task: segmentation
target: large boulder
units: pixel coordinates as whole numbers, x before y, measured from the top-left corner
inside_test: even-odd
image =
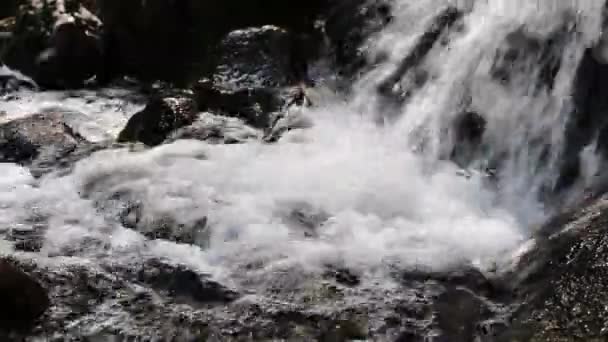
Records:
[[[98,37],[101,29],[101,21],[77,0],[53,0],[47,1],[29,0],[19,7],[10,39],[0,58],[10,67],[16,69],[33,78],[42,86],[55,88],[76,87],[81,85],[87,80],[96,75],[100,67],[102,51]]]
[[[513,325],[496,341],[604,341],[606,336],[608,313],[608,294],[605,289],[608,285],[608,214],[608,199],[602,198],[583,205],[577,209],[563,214],[548,223],[541,231],[533,248],[523,256],[512,274],[506,275],[510,280],[516,280],[516,286],[522,296],[522,302],[513,319]]]
[[[0,259],[0,301],[3,305],[0,305],[0,336],[2,336],[2,330],[12,330],[16,329],[21,330],[27,328],[48,309],[50,302],[47,291],[33,278],[5,260]]]
[[[152,96],[149,102],[143,110],[132,116],[123,130],[119,133],[118,142],[141,142],[149,146],[155,146],[161,144],[171,133],[180,128],[192,124],[196,119],[198,115],[198,108],[196,100],[186,92],[177,92],[173,94],[156,94]]]
[[[37,160],[59,158],[75,150],[78,145],[86,140],[71,128],[64,119],[63,113],[54,112],[41,113],[35,114],[0,125],[0,162],[11,162],[29,166]]]
[[[250,87],[281,87],[292,85],[305,78],[306,57],[298,54],[296,48],[297,42],[292,34],[284,29],[274,26],[262,26],[236,30],[228,33],[216,47],[214,51],[210,73],[214,83],[229,88],[236,89]]]
[[[117,74],[124,73],[148,80],[160,79],[185,82],[197,79],[202,70],[208,70],[210,62],[208,53],[227,33],[236,29],[269,25],[276,25],[299,37],[313,34],[315,19],[322,10],[327,0],[317,0],[302,2],[288,2],[280,0],[265,0],[243,1],[238,0],[214,1],[185,0],[181,1],[161,0],[139,1],[103,0],[98,2],[100,16],[105,25],[104,44],[106,52],[106,68],[104,78],[110,78]]]

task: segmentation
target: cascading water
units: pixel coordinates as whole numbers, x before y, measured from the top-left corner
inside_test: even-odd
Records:
[[[39,259],[65,255],[69,249],[74,261],[89,265],[108,263],[129,265],[146,258],[162,258],[208,273],[242,291],[253,291],[293,268],[314,274],[333,264],[357,272],[365,282],[382,283],[394,268],[438,271],[472,265],[484,271],[506,262],[539,225],[561,207],[545,200],[558,180],[566,128],[572,109],[571,95],[576,71],[585,50],[599,39],[604,2],[599,0],[579,1],[479,0],[460,3],[434,0],[397,0],[393,6],[394,21],[368,42],[371,59],[380,62],[357,81],[348,100],[327,100],[293,115],[305,115],[315,124],[311,128],[291,131],[275,144],[252,142],[240,145],[216,145],[186,140],[135,153],[125,148],[100,151],[79,162],[70,174],[51,174],[35,181],[24,168],[10,164],[0,164],[0,219],[3,226],[18,230],[31,225],[32,216],[46,219],[42,250],[33,257]],[[164,218],[191,227],[205,221],[208,229],[195,236],[196,246],[157,240],[149,241],[118,219],[126,204],[115,195],[119,193],[140,206],[139,225],[144,227]],[[431,25],[448,6],[460,15],[442,30],[428,51],[390,83],[388,92],[378,90],[379,85],[394,75]],[[453,156],[460,143],[453,125],[466,113],[484,119],[482,136],[464,160]],[[52,98],[31,95],[45,103],[22,102],[24,97],[0,103],[0,110],[12,113],[34,112]],[[114,122],[105,114],[94,119],[111,134],[125,121],[123,117]],[[584,178],[564,197],[566,202],[578,199],[589,180]],[[508,65],[507,75],[500,74],[503,63]]]

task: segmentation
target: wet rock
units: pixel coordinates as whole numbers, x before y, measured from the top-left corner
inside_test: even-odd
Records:
[[[118,69],[108,70],[108,74],[125,73],[147,80],[161,79],[179,82],[199,79],[202,71],[207,69],[212,62],[209,58],[210,47],[216,46],[224,36],[233,30],[268,25],[275,25],[297,35],[312,31],[315,19],[324,7],[326,0],[316,0],[299,3],[288,3],[277,0],[263,0],[247,1],[231,0],[220,2],[199,1],[195,0],[175,1],[163,0],[126,2],[118,0],[104,0],[99,3],[100,15],[105,24],[104,42],[106,53],[106,65]]]
[[[211,143],[228,144],[244,143],[251,140],[259,140],[262,136],[261,132],[245,124],[241,119],[225,117],[208,113],[201,113],[196,121],[190,125],[179,129],[169,136],[165,143],[169,143],[181,139],[192,139],[204,141]]]
[[[607,153],[606,135],[599,132],[608,122],[604,114],[608,109],[608,100],[604,94],[607,85],[608,75],[608,65],[599,64],[593,57],[592,49],[587,49],[578,67],[574,85],[573,108],[567,123],[565,135],[565,145],[561,162],[560,176],[555,187],[558,192],[568,188],[577,180],[580,174],[580,152],[597,137],[597,150],[598,154],[605,157]]]
[[[66,123],[64,113],[53,111],[39,114],[35,114],[0,125],[0,161],[5,162],[11,162],[23,165],[33,165],[39,167],[52,164],[73,152],[81,145],[88,143],[82,136]]]
[[[237,293],[224,287],[220,284],[211,280],[207,276],[199,274],[181,265],[171,265],[155,259],[147,261],[137,273],[136,277],[137,281],[147,284],[158,290],[165,291],[172,298],[179,301],[184,301],[188,303],[207,304],[219,304],[232,302],[238,297]]]
[[[294,92],[284,92],[278,89],[272,88],[244,88],[236,90],[231,90],[214,85],[210,82],[204,80],[197,83],[194,89],[195,96],[199,105],[199,110],[240,118],[253,127],[261,129],[270,129],[274,121],[290,104],[299,99],[290,95]]]
[[[173,131],[191,124],[195,121],[199,114],[197,102],[188,92],[175,92],[172,94],[157,94],[152,96],[144,109],[132,116],[123,130],[119,133],[118,142],[141,142],[149,146],[155,146],[161,144]]]
[[[230,32],[218,45],[212,58],[214,65],[212,71],[214,84],[231,89],[273,87],[282,87],[295,84],[304,78],[306,59],[302,56],[296,55],[294,50],[296,42],[292,34],[285,30],[275,26],[264,26],[257,28],[247,28]],[[298,59],[305,59],[299,62]]]
[[[496,56],[490,72],[493,78],[505,84],[512,84],[515,80],[519,81],[524,78],[532,75],[536,76],[536,84],[532,84],[535,90],[546,89],[551,90],[553,88],[557,74],[561,67],[561,60],[562,50],[566,45],[574,29],[575,29],[569,18],[564,17],[565,24],[552,33],[545,37],[539,37],[527,31],[524,26],[506,36],[506,40],[504,45]],[[539,70],[537,74],[535,74],[535,70]]]
[[[0,259],[0,301],[2,304],[0,308],[0,330],[18,330],[30,327],[49,307],[50,303],[47,291],[41,286],[39,282],[12,264],[4,260]]]
[[[2,54],[1,58],[9,67],[14,68],[33,78],[41,86],[53,88],[77,87],[96,74],[99,69],[101,60],[101,53],[98,36],[101,26],[99,19],[77,1],[61,0],[41,1],[29,0],[20,6],[10,40]]]
[[[505,276],[515,282],[514,286],[520,291],[522,304],[513,318],[513,325],[501,333],[499,341],[523,340],[528,341],[558,341],[576,339],[588,341],[605,339],[608,310],[605,304],[608,300],[608,295],[604,289],[608,286],[608,235],[605,230],[608,225],[608,203],[605,197],[585,204],[579,208],[561,215],[559,219],[550,221],[542,230],[543,234],[537,237],[535,246],[521,258],[514,272]]]
[[[443,337],[450,341],[461,342],[475,341],[478,334],[477,324],[489,316],[491,316],[491,312],[487,309],[486,304],[472,293],[464,289],[454,288],[448,288],[445,292],[441,293],[434,302],[433,307],[436,314],[437,324]]]
[[[383,95],[389,98],[394,98],[402,100],[410,96],[413,89],[400,89],[399,83],[407,76],[411,73],[415,79],[412,83],[416,87],[420,87],[422,83],[426,80],[426,76],[421,76],[420,70],[416,70],[434,46],[439,42],[441,37],[449,32],[450,28],[454,26],[463,16],[463,13],[455,7],[449,6],[440,12],[434,19],[431,24],[425,31],[417,41],[409,54],[403,58],[396,70],[383,81],[378,87],[378,92]],[[399,89],[396,94],[396,89]]]
[[[343,76],[350,77],[355,75],[357,71],[364,67],[366,62],[364,43],[370,36],[379,31],[391,21],[391,1],[377,0],[370,1],[364,0],[355,0],[357,1],[336,2],[328,9],[325,21],[324,30],[329,40],[335,62]]]
[[[453,125],[454,146],[451,153],[450,159],[462,167],[466,167],[473,159],[481,144],[486,125],[486,121],[482,116],[475,112],[471,111],[465,111],[457,116]]]

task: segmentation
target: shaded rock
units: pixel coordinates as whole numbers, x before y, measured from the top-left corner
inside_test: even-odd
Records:
[[[0,260],[0,301],[2,304],[0,307],[0,330],[24,329],[30,327],[48,308],[50,304],[49,297],[47,291],[41,286],[39,282],[19,269],[15,266],[5,260]]]
[[[593,56],[592,49],[587,49],[578,67],[574,85],[573,108],[567,123],[565,135],[565,144],[561,161],[560,176],[555,187],[555,191],[560,191],[568,188],[577,180],[580,174],[580,152],[597,137],[597,151],[599,155],[606,157],[606,135],[598,131],[608,123],[604,114],[608,109],[608,98],[603,95],[608,86],[608,65],[599,64]]]
[[[96,74],[99,69],[101,60],[101,52],[98,40],[98,34],[101,28],[101,21],[77,1],[59,0],[43,1],[29,0],[20,6],[11,37],[4,50],[1,59],[10,67],[18,70],[31,77],[41,86],[54,88],[77,87]]]
[[[270,25],[275,25],[297,35],[305,34],[314,30],[314,21],[328,0],[316,0],[299,3],[288,3],[278,0],[261,0],[247,1],[229,0],[221,2],[192,0],[176,1],[165,0],[137,1],[104,0],[99,2],[100,15],[105,24],[104,45],[107,52],[104,64],[116,70],[106,70],[109,78],[112,74],[127,73],[146,80],[161,79],[182,82],[198,79],[201,75],[213,62],[209,60],[209,47],[215,47],[227,33],[237,29]]]
[[[18,0],[4,0],[0,5],[0,20],[9,17],[15,16],[17,11],[18,4]]]
[[[24,165],[33,165],[42,166],[52,164],[76,150],[78,146],[88,142],[65,122],[64,113],[52,111],[47,113],[35,114],[0,125],[0,161],[17,163]]]
[[[131,117],[123,130],[119,133],[118,142],[136,142],[138,141],[150,146],[155,146],[161,144],[173,131],[191,124],[195,121],[198,115],[197,101],[191,95],[186,92],[177,92],[173,94],[161,94],[153,95],[144,109]]]
[[[441,335],[447,340],[457,342],[464,342],[475,341],[479,333],[477,327],[480,322],[487,318],[492,316],[491,312],[483,301],[472,293],[464,289],[454,288],[449,288],[439,295],[433,305],[433,308],[436,313],[437,325],[441,331]]]

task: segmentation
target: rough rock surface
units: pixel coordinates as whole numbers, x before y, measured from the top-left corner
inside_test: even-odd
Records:
[[[0,57],[6,64],[34,78],[40,85],[48,87],[74,87],[79,86],[98,72],[101,60],[101,49],[99,45],[98,37],[101,27],[101,21],[78,1],[70,0],[53,0],[49,1],[29,0],[20,6],[13,29],[12,35]]]
[[[592,200],[578,209],[562,214],[545,225],[532,250],[523,256],[512,277],[517,280],[515,284],[521,295],[523,303],[513,318],[513,326],[504,333],[501,341],[570,341],[574,340],[595,341],[605,340],[608,311],[605,304],[608,299],[605,289],[608,285],[607,263],[608,259],[608,243],[606,231],[608,220],[608,201],[605,197],[597,200]]]
[[[300,81],[304,76],[306,60],[303,56],[296,56],[294,37],[287,31],[275,26],[265,26],[257,28],[249,28],[233,31],[226,35],[217,46],[213,59],[212,74],[212,79],[215,84],[228,88],[236,89],[250,87],[282,87],[292,85]]]
[[[10,162],[39,167],[57,162],[76,150],[81,145],[88,142],[66,122],[66,114],[58,111],[51,110],[43,113],[35,114],[0,125],[0,161],[5,162]]]
[[[120,133],[118,137],[118,142],[134,142],[138,141],[150,146],[160,145],[174,130],[192,124],[196,119],[198,115],[198,110],[197,101],[187,92],[178,92],[174,94],[161,94],[153,95],[144,109],[133,116],[131,118],[125,127]]]
[[[268,25],[275,25],[297,35],[313,31],[314,20],[324,6],[327,0],[316,0],[299,3],[287,3],[279,0],[247,1],[230,0],[221,2],[188,0],[175,2],[167,0],[139,1],[104,0],[99,2],[100,15],[105,25],[104,44],[108,53],[106,57],[106,65],[116,70],[105,70],[110,78],[112,74],[125,73],[149,80],[160,79],[179,81],[195,80],[200,76],[200,72],[208,68],[207,52],[221,40],[227,33],[236,29]]]

